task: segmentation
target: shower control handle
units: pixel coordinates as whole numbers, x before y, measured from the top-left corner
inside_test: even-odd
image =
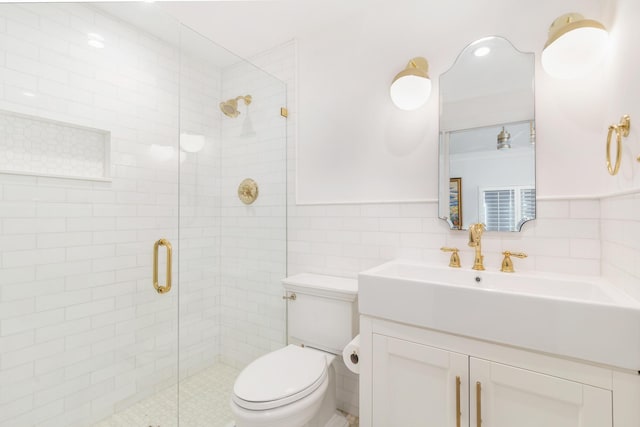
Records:
[[[282,297],[283,300],[287,300],[294,301],[298,298],[297,297],[295,293],[291,293],[291,295],[289,296],[286,295]]]

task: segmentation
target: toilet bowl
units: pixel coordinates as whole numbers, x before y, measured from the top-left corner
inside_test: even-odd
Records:
[[[334,363],[344,347],[358,331],[356,302],[357,280],[310,274],[303,274],[284,279],[283,284],[288,296],[288,339],[289,345],[260,357],[244,368],[235,381],[231,404],[236,427],[348,427],[347,419],[336,410]]]
[[[330,387],[334,385],[332,362],[336,357],[311,349],[290,345],[284,348],[268,354],[255,361],[242,371],[234,385],[231,407],[236,421],[236,427],[299,427],[307,425],[317,413],[325,400],[335,400],[328,396]]]

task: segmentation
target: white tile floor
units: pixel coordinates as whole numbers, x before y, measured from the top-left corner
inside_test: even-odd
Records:
[[[179,427],[224,427],[233,427],[234,425],[229,403],[234,381],[240,371],[221,362],[216,364],[182,381],[179,388],[179,415],[178,417],[177,391],[175,386],[140,401],[126,409],[117,413],[93,426],[94,427]],[[350,427],[357,427],[360,421],[356,416],[346,414]]]
[[[179,422],[179,427],[233,427],[233,420],[229,404],[230,396],[234,381],[239,371],[220,362],[182,381],[179,388],[179,417],[178,411],[176,386],[143,400],[93,426],[94,427],[177,427]]]

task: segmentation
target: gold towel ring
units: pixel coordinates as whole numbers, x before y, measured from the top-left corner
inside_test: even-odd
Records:
[[[618,173],[620,166],[622,154],[622,136],[626,137],[629,135],[630,127],[630,118],[627,114],[622,117],[620,124],[614,125],[610,125],[608,129],[606,149],[606,162],[608,171],[610,175],[615,175]],[[612,136],[615,130],[616,136],[616,159],[615,164],[612,168],[610,149]]]

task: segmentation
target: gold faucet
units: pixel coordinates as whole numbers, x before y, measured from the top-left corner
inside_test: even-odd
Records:
[[[477,270],[485,270],[483,263],[483,258],[481,246],[481,240],[483,232],[485,229],[485,225],[481,223],[471,224],[469,227],[469,241],[468,245],[475,248],[474,264],[472,269]]]
[[[451,252],[449,267],[455,268],[459,268],[461,267],[459,254],[458,255],[459,249],[457,248],[442,247],[440,251],[447,252]]]
[[[516,253],[508,251],[504,251],[506,252],[503,252],[504,258],[502,262],[501,270],[499,271],[504,272],[514,272],[513,262],[510,257],[513,256],[519,258],[525,258],[528,256],[524,253]]]

